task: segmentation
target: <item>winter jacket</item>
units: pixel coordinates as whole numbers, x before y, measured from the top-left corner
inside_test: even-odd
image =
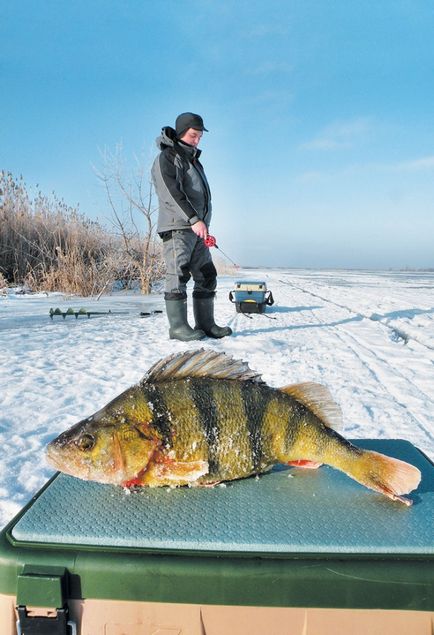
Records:
[[[154,161],[152,168],[152,177],[159,201],[159,213],[157,229],[159,234],[176,229],[184,229],[189,228],[199,220],[203,220],[209,228],[211,217],[211,192],[202,165],[199,160],[201,150],[178,141],[174,128],[164,127],[156,142],[161,151]]]

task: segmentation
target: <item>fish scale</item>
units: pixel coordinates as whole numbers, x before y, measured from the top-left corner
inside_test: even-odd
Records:
[[[166,425],[169,429],[169,433],[164,436],[162,442],[163,447],[172,452],[181,460],[206,460],[208,455],[208,448],[200,413],[192,398],[190,381],[169,382],[159,387],[160,406],[164,403],[165,416],[167,421]],[[152,424],[156,425],[156,419],[153,417]],[[152,398],[148,392],[148,397]]]
[[[246,414],[249,410],[247,404],[252,402],[248,397],[248,393],[243,392],[243,383],[226,380],[212,381],[204,379],[192,379],[187,382],[175,382],[162,389],[160,393],[167,409],[168,417],[171,422],[171,434],[170,451],[180,460],[205,458],[209,465],[209,472],[203,480],[225,480],[229,478],[237,478],[255,472],[255,460],[250,431],[254,434],[257,453],[262,457],[262,447],[260,431],[261,416],[258,409],[249,428]],[[196,453],[190,451],[194,445],[198,449]]]
[[[219,425],[217,409],[213,393],[212,386],[205,380],[191,380],[189,383],[190,394],[198,414],[199,420],[204,432],[207,444],[209,475],[215,475],[219,473]]]
[[[234,475],[246,476],[254,472],[254,461],[248,427],[245,412],[245,406],[241,389],[241,382],[233,382],[229,380],[223,380],[212,383],[214,404],[218,414],[218,432],[219,480],[226,480],[239,477]]]
[[[241,385],[241,390],[244,407],[244,412],[249,433],[253,463],[253,471],[256,472],[260,471],[264,456],[264,450],[262,436],[262,427],[264,411],[266,411],[270,394],[268,390],[265,394],[256,386],[249,382],[243,382]]]
[[[172,442],[172,430],[169,419],[167,407],[163,393],[159,386],[155,385],[148,385],[143,388],[145,397],[148,403],[152,405],[152,421],[160,436],[163,446],[170,446]]]

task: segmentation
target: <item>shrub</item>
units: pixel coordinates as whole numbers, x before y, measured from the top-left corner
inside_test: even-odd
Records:
[[[142,273],[118,236],[104,228],[100,223],[88,219],[76,209],[68,206],[54,195],[50,198],[40,193],[32,201],[22,178],[16,180],[10,173],[0,172],[0,272],[9,284],[27,284],[32,290],[61,291],[83,295],[95,295],[110,287],[117,280],[123,280],[126,286],[131,285],[134,280],[141,280]],[[152,256],[150,264],[158,275],[161,268],[161,259],[159,247],[153,243],[150,250]],[[138,239],[136,247],[139,260],[143,246]],[[150,270],[149,275],[151,282],[155,279]],[[150,291],[149,284],[144,291]]]

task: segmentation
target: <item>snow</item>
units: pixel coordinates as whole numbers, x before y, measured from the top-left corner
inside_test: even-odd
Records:
[[[251,368],[260,372],[266,382],[275,387],[298,382],[315,381],[326,385],[343,410],[343,435],[349,438],[400,438],[409,440],[434,460],[434,272],[319,271],[275,270],[240,270],[235,277],[220,277],[216,306],[217,322],[231,325],[234,335],[220,340],[208,339],[190,344],[169,340],[165,314],[152,312],[164,308],[163,295],[115,294],[97,300],[53,294],[18,295],[11,290],[0,298],[0,526],[8,522],[54,473],[45,462],[44,449],[49,441],[76,422],[96,411],[125,389],[139,381],[151,365],[162,357],[191,348],[210,348],[247,361]],[[227,297],[235,281],[242,278],[265,280],[275,299],[275,304],[262,315],[245,316],[237,313]],[[113,312],[109,315],[49,317],[49,309],[58,307]],[[152,313],[147,318],[139,315],[146,311]]]

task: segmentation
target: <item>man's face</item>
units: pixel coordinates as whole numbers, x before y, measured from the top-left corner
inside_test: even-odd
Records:
[[[189,145],[196,147],[198,146],[203,135],[203,131],[194,129],[195,128],[189,128],[183,135],[180,140]]]

